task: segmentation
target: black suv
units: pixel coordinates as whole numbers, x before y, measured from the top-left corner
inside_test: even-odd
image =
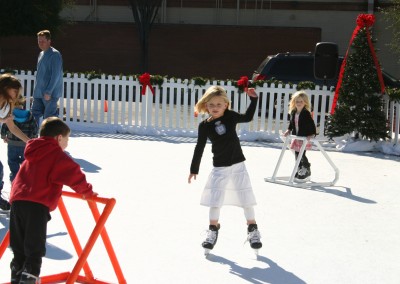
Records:
[[[344,57],[339,57],[338,62],[336,79],[328,80],[322,80],[314,78],[314,54],[310,52],[308,53],[287,53],[279,53],[275,55],[268,55],[253,74],[252,79],[254,80],[258,74],[265,76],[265,80],[275,79],[284,83],[290,83],[297,84],[303,81],[309,81],[313,82],[317,85],[325,85],[329,87],[335,87],[340,70],[340,67]],[[382,70],[383,79],[384,79],[385,86],[393,88],[400,88],[400,81]]]

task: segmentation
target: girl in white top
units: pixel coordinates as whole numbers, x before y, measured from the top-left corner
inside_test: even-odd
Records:
[[[12,111],[17,100],[18,96],[22,91],[22,86],[19,80],[14,76],[10,74],[2,74],[0,77],[0,123],[6,123],[10,131],[24,142],[26,142],[30,139],[13,123]]]

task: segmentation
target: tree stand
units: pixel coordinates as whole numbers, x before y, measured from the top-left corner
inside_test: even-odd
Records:
[[[286,136],[286,138],[278,161],[273,174],[272,178],[265,178],[265,181],[268,182],[280,184],[290,186],[304,188],[316,186],[333,186],[337,181],[339,177],[339,171],[338,169],[327,154],[319,142],[326,140],[323,138],[313,138],[309,140],[317,147],[326,159],[333,169],[335,173],[335,178],[330,182],[316,182],[312,181],[300,182],[295,182],[294,179],[296,173],[307,144],[307,137],[303,137],[292,135]],[[290,177],[276,177],[283,158],[285,152],[288,148],[289,142],[293,139],[297,139],[303,141],[298,157],[295,164],[294,168]]]

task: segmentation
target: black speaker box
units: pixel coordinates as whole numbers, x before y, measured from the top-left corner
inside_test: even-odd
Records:
[[[327,79],[325,80],[335,79],[337,73],[338,63],[338,46],[336,43],[328,42],[318,42],[315,47],[314,68],[314,77],[317,79]]]

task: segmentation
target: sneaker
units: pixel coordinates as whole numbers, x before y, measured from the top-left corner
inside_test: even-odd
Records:
[[[19,284],[40,284],[40,279],[39,277],[29,273],[25,271],[23,273],[22,271],[21,278]]]
[[[262,247],[262,244],[260,240],[261,236],[260,231],[259,233],[257,224],[249,224],[248,227],[248,232],[247,241],[249,241],[251,248],[256,249],[258,249]]]
[[[9,202],[8,201],[4,199],[0,196],[0,209],[4,211],[9,211],[11,207]]]
[[[206,240],[202,243],[202,247],[206,249],[213,249],[217,241],[218,237],[218,231],[220,228],[220,224],[216,225],[209,225],[209,230],[207,230],[207,235]]]

